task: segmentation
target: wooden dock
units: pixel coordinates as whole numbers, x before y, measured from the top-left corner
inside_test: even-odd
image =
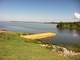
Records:
[[[42,39],[46,38],[55,37],[56,35],[56,33],[46,32],[48,33],[43,33],[30,35],[24,35],[26,36],[21,35],[22,38],[30,39],[34,40],[35,39]]]

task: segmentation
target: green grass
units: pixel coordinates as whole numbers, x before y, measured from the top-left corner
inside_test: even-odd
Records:
[[[6,35],[2,34],[0,36],[0,60],[76,60],[74,59],[69,57],[65,57],[61,56],[54,52],[53,52],[46,48],[41,46],[38,44],[30,42],[27,42],[27,40],[28,39],[24,39],[20,37],[16,34],[17,35],[13,35],[9,34],[9,39],[7,40],[6,41],[5,36]],[[26,40],[26,42],[24,41]],[[5,37],[2,37],[3,36]]]

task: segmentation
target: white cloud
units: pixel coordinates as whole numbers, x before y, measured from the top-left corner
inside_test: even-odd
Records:
[[[77,19],[80,19],[80,14],[75,12],[74,15]]]

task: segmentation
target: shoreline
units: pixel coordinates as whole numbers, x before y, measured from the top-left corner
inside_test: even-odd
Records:
[[[13,34],[17,34],[17,32],[15,32],[4,30],[0,30],[0,33],[7,33],[4,35],[6,36],[6,34]],[[23,33],[25,35],[23,36],[28,35],[29,36],[30,35],[31,36],[36,34],[25,33],[21,32],[19,32],[19,34],[20,38]],[[65,46],[63,44],[63,47],[68,48],[66,47],[74,48],[73,50],[73,51],[77,52],[74,50],[75,48],[75,45]],[[50,42],[45,41],[45,42],[41,39],[33,39],[36,40],[42,41],[42,43],[46,43],[46,44]],[[61,45],[58,44],[54,44],[59,46]],[[78,45],[77,44],[76,42],[76,45],[77,46],[80,46]],[[76,48],[80,49],[77,47],[76,47]],[[71,50],[70,48],[69,50]],[[41,33],[40,32],[40,34],[41,34]],[[22,36],[22,38],[23,38],[23,37]],[[30,40],[31,40],[31,39],[30,38]],[[53,42],[52,41],[52,43],[53,43]]]
[[[50,48],[51,47],[50,51],[51,50],[53,52],[55,52],[62,56],[66,56],[64,57],[68,56],[73,57],[77,57],[77,55],[79,59],[80,55],[80,52],[76,52],[71,50],[68,50],[67,48],[56,45],[53,45],[51,46],[47,44],[39,44],[40,46]]]
[[[66,48],[65,47],[62,47],[54,44],[54,43],[49,43],[49,44],[47,43],[44,44],[44,42],[41,42],[42,40],[35,40],[34,42],[33,40],[24,39],[20,37],[20,34],[19,33],[17,34],[16,32],[13,32],[13,33],[16,33],[16,34],[14,34],[14,35],[10,33],[11,31],[7,33],[10,33],[9,36],[6,37],[9,37],[9,39],[5,40],[6,39],[4,35],[5,35],[6,31],[5,32],[1,32],[4,33],[4,35],[2,34],[2,36],[4,36],[4,38],[2,40],[8,41],[9,42],[11,40],[12,41],[12,40],[15,40],[15,42],[14,43],[16,43],[16,41],[17,39],[21,39],[17,41],[17,44],[18,42],[23,41],[23,44],[24,42],[27,42],[27,43],[25,43],[26,45],[27,43],[33,43],[48,48],[51,51],[59,54],[57,54],[65,57],[77,57],[77,56],[80,56],[80,52],[78,52],[77,53],[73,51],[69,50]],[[13,35],[12,37],[10,35]],[[15,37],[17,37],[15,38]],[[16,38],[18,38],[16,39]],[[23,40],[24,40],[24,41]],[[3,42],[4,42],[4,41]],[[36,42],[35,41],[36,41]],[[12,42],[11,43],[12,43]],[[41,42],[41,43],[40,42]]]

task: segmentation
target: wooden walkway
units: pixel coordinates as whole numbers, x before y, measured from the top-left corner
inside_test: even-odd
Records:
[[[22,38],[30,39],[34,40],[35,39],[42,39],[46,38],[55,37],[56,35],[56,33],[46,32],[48,33],[43,33],[30,35],[24,35],[26,36],[21,35]]]

